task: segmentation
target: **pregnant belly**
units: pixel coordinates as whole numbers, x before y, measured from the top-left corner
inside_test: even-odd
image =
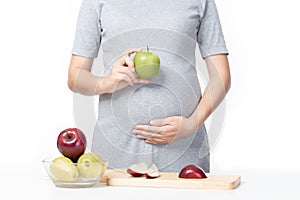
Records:
[[[183,81],[179,82],[173,82],[169,81],[164,83],[162,81],[154,83],[135,85],[116,92],[113,94],[107,94],[101,95],[99,106],[99,118],[93,140],[93,150],[110,159],[109,162],[112,167],[124,167],[124,162],[146,162],[150,164],[156,162],[161,166],[165,166],[176,160],[185,152],[187,148],[191,146],[194,136],[184,138],[177,143],[175,142],[170,145],[151,145],[136,137],[131,132],[136,124],[149,124],[151,119],[162,118],[173,116],[187,116],[191,114],[197,104],[198,98],[188,84],[183,84]],[[166,157],[162,157],[159,155],[169,155]]]
[[[140,124],[149,124],[152,119],[157,119],[164,118],[172,116],[183,116],[188,117],[192,113],[194,109],[197,104],[197,97],[194,95],[190,95],[191,92],[182,90],[178,91],[177,92],[167,87],[154,83],[149,83],[151,84],[141,85],[125,89],[121,92],[113,94],[111,97],[110,102],[106,101],[106,106],[110,107],[109,111],[103,108],[102,112],[100,107],[100,113],[102,113],[103,118],[107,122],[112,125],[109,121],[111,122],[120,128],[122,132],[127,133],[131,132],[135,125]]]
[[[174,92],[167,88],[158,84],[148,84],[141,87],[137,88],[129,99],[128,104],[128,112],[130,120],[135,124],[145,124],[149,123],[151,119],[165,118],[170,116],[181,115],[182,109],[180,100]]]

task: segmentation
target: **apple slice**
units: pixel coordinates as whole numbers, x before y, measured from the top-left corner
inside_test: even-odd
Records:
[[[148,168],[147,164],[143,162],[139,162],[139,163],[134,164],[130,166],[127,170],[127,172],[131,175],[135,177],[139,177],[145,175],[148,169]]]
[[[145,175],[147,179],[148,178],[157,178],[159,175],[159,171],[156,165],[154,164],[152,164],[148,169]]]
[[[199,178],[197,179],[207,178],[207,177],[203,169],[195,165],[188,165],[186,166],[181,170],[179,174],[179,178]]]

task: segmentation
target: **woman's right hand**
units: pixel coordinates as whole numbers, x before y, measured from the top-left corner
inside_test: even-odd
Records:
[[[113,93],[118,90],[120,90],[130,85],[131,86],[135,84],[136,83],[149,83],[149,80],[143,79],[138,78],[135,74],[134,64],[132,59],[130,57],[131,54],[142,51],[140,50],[142,49],[130,49],[124,53],[122,57],[112,64],[112,67],[108,75],[109,76],[102,77],[102,80],[98,83],[103,87],[104,87],[108,94],[109,93]]]

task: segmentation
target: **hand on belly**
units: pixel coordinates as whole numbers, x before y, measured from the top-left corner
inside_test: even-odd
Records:
[[[144,140],[145,142],[153,144],[168,144],[179,138],[189,135],[195,132],[197,128],[197,122],[194,120],[180,116],[171,116],[173,117],[169,117],[161,119],[157,119],[151,120],[150,125],[136,125],[132,132],[134,134],[139,138]]]

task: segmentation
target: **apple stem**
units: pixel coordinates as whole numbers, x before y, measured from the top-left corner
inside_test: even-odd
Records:
[[[149,46],[147,44],[147,52],[149,52]]]

